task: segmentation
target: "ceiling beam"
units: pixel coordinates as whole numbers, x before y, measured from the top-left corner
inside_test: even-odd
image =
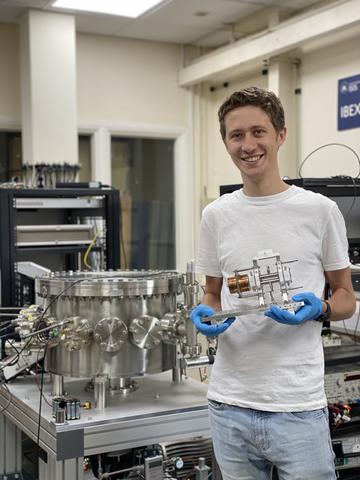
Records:
[[[178,78],[179,86],[185,87],[209,80],[223,73],[228,74],[240,68],[246,69],[256,61],[261,61],[286,52],[295,48],[308,41],[317,39],[323,36],[328,36],[337,31],[351,27],[360,22],[360,0],[349,0],[334,5],[316,13],[287,21],[283,25],[279,24],[276,28],[258,37],[247,40],[243,39],[231,45],[208,54],[202,59],[198,59],[188,66],[181,69]]]

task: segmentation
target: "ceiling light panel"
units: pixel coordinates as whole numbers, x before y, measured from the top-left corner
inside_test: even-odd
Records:
[[[137,17],[159,4],[164,0],[84,0],[57,0],[53,3],[53,7],[60,8],[68,10],[89,12],[98,13],[121,16],[133,18]]]
[[[224,23],[233,22],[256,11],[260,8],[254,5],[235,2],[224,2],[224,0],[173,0],[164,3],[162,6],[149,14],[134,22],[129,22],[119,29],[118,35],[125,37],[186,44],[195,42],[200,38],[222,28]],[[209,12],[206,16],[196,16],[195,13],[200,11]]]

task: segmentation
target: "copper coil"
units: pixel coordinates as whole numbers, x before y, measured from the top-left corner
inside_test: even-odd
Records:
[[[227,278],[227,283],[229,290],[231,294],[241,292],[241,293],[250,291],[250,284],[248,275],[238,275],[240,276],[235,276]]]

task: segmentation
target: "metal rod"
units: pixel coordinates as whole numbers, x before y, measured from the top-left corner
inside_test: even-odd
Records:
[[[202,357],[192,358],[185,358],[184,361],[187,368],[196,368],[205,367],[213,364],[215,359],[214,356],[200,356]]]
[[[172,368],[172,381],[175,383],[181,383],[182,381],[182,377],[181,368],[178,366],[176,366]]]
[[[62,375],[52,374],[51,379],[52,377],[52,396],[62,396],[64,393],[64,378]]]
[[[101,410],[105,409],[106,405],[106,392],[107,380],[108,380],[107,376],[101,375],[94,377],[94,392],[95,408]]]
[[[136,466],[107,473],[101,474],[99,478],[99,480],[106,479],[110,477],[111,476],[123,473],[125,473],[134,471],[138,471],[139,473],[144,471],[144,466],[142,465],[138,465],[140,466]]]

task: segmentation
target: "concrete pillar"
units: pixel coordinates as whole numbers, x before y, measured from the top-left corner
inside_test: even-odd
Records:
[[[78,163],[77,103],[76,92],[76,79],[75,18],[70,15],[31,10],[21,20],[21,71],[23,159],[24,163],[33,164],[45,163],[70,164]]]
[[[111,185],[112,181],[111,149],[111,136],[109,130],[105,127],[101,127],[96,130],[91,139],[91,164],[92,180],[101,182],[104,184]]]
[[[297,134],[297,105],[295,92],[297,67],[295,62],[290,59],[275,59],[269,61],[268,78],[268,89],[274,92],[280,99],[283,105],[285,113],[285,119],[287,130],[287,137],[284,145],[280,147],[279,160],[280,172],[281,176],[287,176],[293,178],[297,177],[297,145],[298,141]]]

